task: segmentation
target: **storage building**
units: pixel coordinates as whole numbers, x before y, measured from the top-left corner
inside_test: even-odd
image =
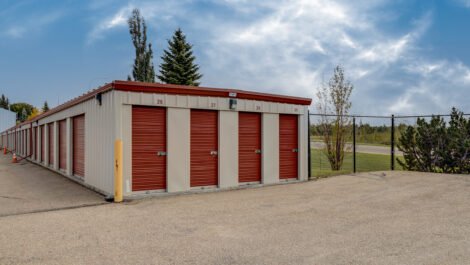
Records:
[[[121,81],[114,81],[44,113],[30,121],[20,124],[1,133],[2,145],[33,162],[57,172],[105,195],[112,195],[115,191],[114,171],[119,161],[115,159],[115,142],[122,142],[122,191],[125,197],[147,193],[180,192],[204,189],[223,189],[255,184],[272,184],[284,181],[302,181],[308,179],[308,109],[311,99],[252,92],[239,90]]]
[[[0,132],[12,127],[13,126],[16,124],[16,113],[2,108],[0,108]],[[0,140],[1,142],[1,138]]]

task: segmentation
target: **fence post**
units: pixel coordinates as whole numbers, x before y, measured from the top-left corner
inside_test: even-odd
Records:
[[[391,168],[392,172],[394,170],[395,158],[395,119],[394,114],[392,114],[391,119]]]
[[[356,120],[354,116],[353,119],[353,173],[356,173]]]
[[[310,124],[310,116],[309,109],[307,113],[308,117],[308,127],[307,131],[308,147],[308,179],[311,179],[312,176],[311,175],[312,171],[311,166],[312,168],[311,161],[311,149],[310,130],[311,125]]]

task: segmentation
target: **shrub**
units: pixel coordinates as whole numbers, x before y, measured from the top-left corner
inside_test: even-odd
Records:
[[[470,173],[470,118],[466,119],[461,111],[454,108],[453,107],[448,125],[441,116],[433,116],[428,123],[424,118],[418,118],[416,127],[408,126],[404,132],[400,135],[398,147],[403,153],[404,161],[397,159],[398,162],[404,169],[416,171],[446,173],[457,173],[466,174]]]

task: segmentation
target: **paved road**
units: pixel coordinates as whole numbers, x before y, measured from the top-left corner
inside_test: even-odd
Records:
[[[16,164],[11,163],[11,155],[3,155],[3,152],[0,156],[0,216],[42,211],[99,204],[104,203],[103,197],[88,189],[60,175],[41,167],[25,161],[22,161]]]
[[[0,217],[0,264],[380,264],[468,264],[470,257],[470,176],[427,174],[404,172],[381,172],[334,177],[310,182],[224,192],[162,197],[127,203],[23,215]]]
[[[356,147],[356,151],[359,153],[380,154],[386,155],[390,155],[390,147],[385,146],[365,145],[357,144]],[[321,149],[324,147],[324,143],[319,141],[311,141],[311,147],[315,149]],[[395,151],[396,156],[397,155],[402,155],[403,153],[397,149]],[[347,148],[352,151],[352,144],[346,144],[346,148]]]

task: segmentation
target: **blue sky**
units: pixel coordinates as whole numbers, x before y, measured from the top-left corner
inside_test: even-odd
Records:
[[[448,113],[452,105],[470,113],[470,0],[427,1],[407,0],[320,0],[260,1],[238,0],[127,1],[109,0],[96,1],[0,0],[0,93],[6,94],[12,102],[25,101],[40,107],[45,99],[53,106],[80,95],[88,90],[113,80],[124,80],[131,71],[133,52],[126,21],[133,8],[140,8],[148,23],[148,34],[155,53],[154,63],[158,67],[161,53],[175,29],[181,27],[192,44],[203,75],[202,86],[235,88],[308,97],[314,98],[318,87],[330,77],[334,66],[341,63],[355,87],[352,96],[354,114],[403,114]]]

